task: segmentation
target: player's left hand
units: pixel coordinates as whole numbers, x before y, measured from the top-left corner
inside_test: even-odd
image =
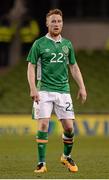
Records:
[[[77,96],[77,99],[81,99],[82,104],[86,101],[87,97],[87,93],[85,88],[81,89],[83,88],[79,89]]]

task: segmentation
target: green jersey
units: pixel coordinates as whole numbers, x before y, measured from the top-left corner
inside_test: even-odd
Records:
[[[31,48],[27,58],[27,61],[31,62],[33,64],[37,65],[37,74],[38,80],[40,80],[38,84],[38,89],[42,91],[60,92],[64,93],[69,93],[70,90],[68,80],[68,64],[75,64],[76,62],[74,54],[74,51],[71,43],[69,40],[62,38],[61,37],[60,41],[56,42],[50,38],[47,35],[39,39],[34,42],[32,48]]]

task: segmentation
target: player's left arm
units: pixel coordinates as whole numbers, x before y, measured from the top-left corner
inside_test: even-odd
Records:
[[[73,64],[69,64],[70,70],[73,78],[76,82],[79,88],[78,95],[77,94],[77,99],[81,98],[82,103],[84,103],[86,101],[87,95],[86,89],[84,83],[83,78],[81,72],[77,63]]]

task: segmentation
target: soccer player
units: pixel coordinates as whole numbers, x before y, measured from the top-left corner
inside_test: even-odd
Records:
[[[78,167],[74,161],[71,157],[71,153],[73,145],[74,139],[74,133],[73,122],[75,118],[74,114],[72,101],[70,93],[70,89],[68,79],[68,66],[69,66],[71,73],[79,88],[77,97],[82,99],[81,100],[83,104],[86,99],[87,94],[86,93],[85,87],[81,73],[76,61],[73,48],[71,42],[61,36],[61,32],[63,27],[63,16],[61,10],[57,9],[52,9],[54,10],[50,10],[46,16],[46,25],[48,29],[48,33],[45,36],[38,39],[34,42],[31,48],[27,58],[28,64],[28,68],[27,72],[28,76],[28,80],[30,88],[30,95],[34,101],[33,106],[33,114],[34,118],[38,120],[38,129],[36,138],[38,149],[38,164],[34,172],[37,173],[43,173],[47,171],[46,162],[46,148],[48,140],[48,130],[49,122],[53,108],[59,120],[61,121],[63,129],[63,133],[62,137],[64,145],[63,151],[60,162],[65,165],[71,172],[78,172]],[[38,83],[36,88],[36,81],[35,70],[37,66],[37,75]]]

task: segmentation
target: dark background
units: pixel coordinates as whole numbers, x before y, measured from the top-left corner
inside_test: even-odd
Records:
[[[107,0],[67,0],[39,0],[41,1],[33,0],[22,0],[27,8],[30,15],[38,20],[41,25],[41,34],[44,34],[46,30],[44,25],[45,19],[45,15],[48,11],[49,9],[54,8],[59,8],[63,11],[64,17],[64,19],[72,19],[76,21],[81,20],[81,21],[89,19],[88,20],[96,21],[94,20],[101,21],[109,21],[109,1]],[[15,1],[16,0],[4,0],[0,2],[0,16],[7,13],[13,8]]]

